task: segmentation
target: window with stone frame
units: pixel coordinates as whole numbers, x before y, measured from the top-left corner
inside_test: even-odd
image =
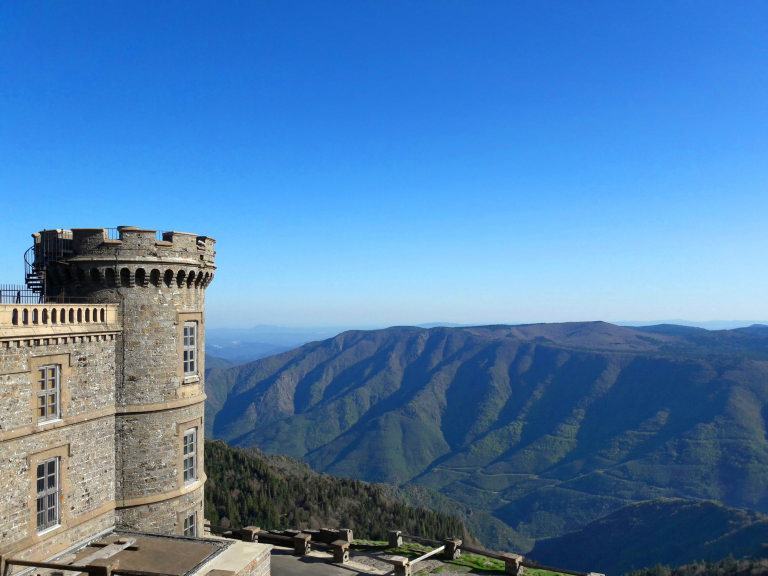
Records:
[[[198,375],[197,366],[197,322],[191,321],[184,323],[183,342],[183,354],[184,376],[189,377]]]
[[[197,523],[196,512],[192,512],[184,518],[184,535],[188,536],[197,537]]]
[[[59,524],[59,495],[60,473],[60,461],[58,457],[54,457],[38,463],[36,477],[37,481],[36,492],[36,524],[38,532],[43,531],[56,526]]]
[[[183,477],[184,483],[194,482],[197,478],[197,427],[185,431],[183,439]]]
[[[60,418],[60,391],[61,369],[60,365],[47,365],[39,368],[36,387],[37,401],[37,418],[39,423],[55,420]]]

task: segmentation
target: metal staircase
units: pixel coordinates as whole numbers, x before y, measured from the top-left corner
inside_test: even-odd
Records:
[[[44,295],[45,283],[45,268],[36,261],[35,254],[35,246],[31,246],[24,254],[25,266],[25,285],[36,294]]]
[[[34,244],[24,253],[25,267],[25,284],[32,293],[38,295],[40,302],[45,302],[48,296],[49,283],[47,279],[47,270],[50,263],[62,260],[72,255],[72,233],[68,230],[45,230],[39,233],[33,234]]]

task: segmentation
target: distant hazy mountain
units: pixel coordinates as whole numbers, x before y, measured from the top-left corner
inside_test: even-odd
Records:
[[[597,322],[539,325],[354,331],[207,376],[209,408],[207,417],[215,436],[241,446],[254,445],[270,453],[282,453],[303,459],[319,471],[369,480],[428,486],[461,503],[492,514],[511,529],[482,535],[489,546],[527,552],[536,541],[584,529],[589,524],[634,503],[662,497],[706,499],[768,513],[768,443],[765,436],[768,399],[768,327],[762,326],[722,332],[661,326],[638,329]]]
[[[590,524],[580,531],[537,543],[529,556],[545,563],[587,571],[596,570],[609,575],[617,575],[648,565],[649,556],[653,558],[653,564],[678,566],[698,560],[748,557],[763,557],[768,536],[768,517],[753,511],[729,508],[710,501],[702,501],[658,499],[629,506]],[[606,553],[606,551],[620,551],[620,553]]]
[[[759,325],[768,325],[768,321],[763,321],[749,320],[745,321],[727,320],[695,321],[691,321],[679,319],[667,320],[651,322],[645,321],[624,321],[616,322],[617,325],[632,327],[637,327],[653,325],[670,325],[701,328],[709,330],[727,330],[740,328],[758,324]]]
[[[228,360],[235,364],[247,363],[268,356],[292,349],[308,342],[326,339],[339,333],[342,329],[328,328],[292,328],[264,325],[247,328],[209,328],[206,332],[206,348],[208,353],[214,356]]]

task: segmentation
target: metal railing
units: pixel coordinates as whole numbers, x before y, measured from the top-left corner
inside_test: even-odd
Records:
[[[43,303],[44,298],[42,294],[31,289],[24,285],[18,284],[0,284],[0,304],[32,304]]]

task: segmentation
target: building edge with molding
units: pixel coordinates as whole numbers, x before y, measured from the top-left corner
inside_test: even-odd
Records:
[[[117,550],[120,537],[104,538],[109,534],[145,534],[144,550],[158,544],[148,536],[167,537],[184,557],[183,544],[202,540],[205,473],[203,465],[205,326],[205,290],[214,277],[214,240],[205,236],[124,226],[114,229],[46,230],[33,234],[34,244],[25,255],[25,287],[3,287],[0,303],[0,557],[21,562],[41,562],[72,552],[97,539],[121,556],[142,551],[135,543]],[[245,563],[242,574],[269,574],[268,546],[250,544],[236,553]],[[202,556],[194,571],[198,574],[206,562]],[[214,556],[228,553],[219,546]]]

